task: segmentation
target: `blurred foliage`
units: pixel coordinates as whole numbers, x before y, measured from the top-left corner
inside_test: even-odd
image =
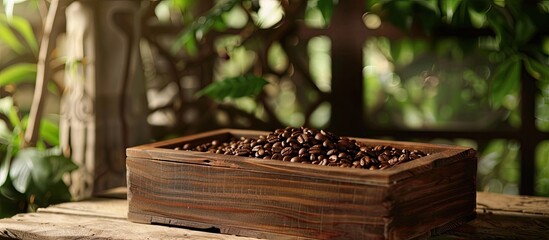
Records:
[[[479,153],[481,161],[479,160],[477,184],[479,190],[484,191],[496,192],[510,194],[519,194],[518,188],[520,176],[520,161],[519,156],[520,146],[517,142],[508,140],[493,140]]]
[[[537,95],[536,123],[539,130],[548,131],[549,108],[547,107],[549,74],[549,33],[545,25],[549,20],[549,1],[489,0],[448,0],[412,1],[381,0],[367,2],[371,14],[375,14],[415,37],[393,40],[378,38],[368,42],[365,48],[365,101],[368,108],[369,123],[388,128],[455,129],[472,130],[520,128],[520,81],[536,81],[538,92],[532,93]],[[478,146],[479,154],[478,190],[518,194],[518,184],[520,177],[519,158],[520,144],[506,140],[496,140]],[[537,155],[536,194],[549,196],[544,184],[548,181],[545,150],[549,146],[541,144]],[[465,31],[472,34],[460,34]]]
[[[249,96],[254,96],[258,94],[262,89],[264,85],[268,83],[266,80],[261,77],[251,76],[237,76],[239,77],[228,78],[222,81],[215,82],[209,85],[197,93],[197,96],[205,95],[214,99],[220,101],[226,98],[239,98]]]
[[[11,96],[6,96],[0,99],[0,115],[2,119],[0,125],[0,217],[5,217],[21,212],[34,211],[39,207],[44,207],[52,204],[71,200],[71,195],[66,184],[62,181],[62,176],[66,173],[78,168],[70,159],[64,157],[57,147],[59,143],[59,129],[57,124],[47,119],[41,119],[40,137],[36,148],[23,147],[23,136],[27,122],[27,116],[22,117]]]
[[[549,141],[544,141],[538,146],[536,154],[536,176],[537,176],[535,184],[535,188],[536,194],[543,196],[549,196]]]
[[[469,54],[471,50],[478,51],[478,49],[487,51],[489,58],[496,66],[491,76],[490,93],[490,103],[496,108],[501,106],[509,95],[516,95],[521,78],[520,72],[525,70],[535,79],[545,82],[549,81],[549,55],[544,49],[548,33],[545,24],[549,19],[549,3],[545,1],[496,0],[440,0],[418,1],[396,1],[376,0],[368,2],[370,9],[395,25],[409,32],[419,29],[435,40],[444,28],[445,33],[454,30],[458,31],[462,29],[487,29],[494,35],[480,36],[473,36],[477,41],[466,40],[454,46]]]
[[[10,216],[20,212],[33,211],[40,207],[71,200],[71,195],[62,178],[65,173],[75,170],[77,166],[69,159],[63,156],[59,148],[59,128],[56,118],[45,118],[41,119],[38,141],[36,147],[25,147],[24,136],[28,120],[28,109],[21,109],[17,102],[18,89],[31,87],[36,78],[38,43],[30,21],[18,15],[13,9],[20,4],[27,10],[36,10],[35,1],[4,1],[5,9],[5,14],[0,14],[0,74],[0,218]],[[51,88],[53,94],[60,92],[55,86]]]

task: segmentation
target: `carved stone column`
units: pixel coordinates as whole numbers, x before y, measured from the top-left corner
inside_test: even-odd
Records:
[[[140,1],[130,0],[82,0],[71,3],[66,9],[67,25],[67,67],[65,75],[66,90],[63,94],[61,120],[61,144],[65,153],[69,156],[81,167],[71,175],[70,181],[72,194],[77,199],[90,196],[102,190],[125,185],[125,148],[143,143],[149,140],[149,127],[146,120],[148,111],[144,80],[141,73],[139,50],[140,11]]]

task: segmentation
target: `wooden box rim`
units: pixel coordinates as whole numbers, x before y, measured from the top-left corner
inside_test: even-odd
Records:
[[[464,160],[476,161],[476,151],[471,148],[459,146],[399,141],[392,141],[364,138],[349,137],[365,144],[388,145],[399,148],[416,149],[431,152],[430,155],[383,170],[373,170],[346,168],[293,163],[274,160],[265,160],[256,158],[217,154],[202,152],[169,149],[182,143],[206,139],[214,139],[229,134],[236,136],[256,136],[269,134],[264,131],[232,129],[219,129],[157,142],[128,148],[126,154],[128,158],[148,160],[167,161],[182,163],[221,167],[233,168],[245,170],[269,172],[274,168],[277,172],[292,175],[306,176],[318,179],[375,185],[390,185],[441,166]]]

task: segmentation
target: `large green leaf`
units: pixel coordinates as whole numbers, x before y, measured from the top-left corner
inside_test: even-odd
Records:
[[[42,159],[38,151],[32,148],[28,148],[20,150],[18,154],[14,158],[10,168],[10,177],[14,187],[17,191],[21,193],[25,193],[29,187],[33,177],[32,174],[34,169],[38,167],[35,163],[39,163]],[[43,169],[43,171],[51,172],[51,169]]]
[[[493,76],[491,90],[491,97],[492,103],[494,107],[499,107],[507,95],[510,94],[519,87],[520,83],[520,79],[521,63],[520,58],[515,56],[509,58],[500,64],[495,71]]]
[[[333,0],[318,0],[317,6],[321,13],[325,23],[328,24],[330,23],[335,5]]]
[[[77,167],[70,159],[63,157],[58,149],[39,150],[35,148],[26,148],[21,150],[20,150],[13,160],[10,171],[10,175],[14,188],[21,193],[26,193],[30,186],[34,186],[39,190],[43,192],[48,190],[53,185],[60,180],[65,173],[75,170]]]
[[[10,84],[16,84],[24,82],[30,82],[35,81],[37,70],[37,65],[28,63],[22,63],[18,64],[12,65],[0,71],[0,88]]]
[[[63,202],[70,201],[72,197],[68,187],[62,180],[59,180],[50,186],[50,187],[47,191],[42,202],[39,207],[44,207],[49,205]]]
[[[242,76],[224,79],[225,80],[214,82],[207,86],[203,89],[197,92],[197,96],[206,95],[213,99],[218,101],[222,100],[226,98],[238,98],[246,96],[253,96],[257,95],[268,82],[262,77],[247,75],[249,76]]]
[[[72,171],[77,169],[78,167],[72,160],[61,155],[61,152],[56,149],[55,153],[50,155],[46,157],[46,161],[49,166],[47,167],[51,168],[51,176],[48,176],[48,180],[53,184],[61,180],[64,174]]]

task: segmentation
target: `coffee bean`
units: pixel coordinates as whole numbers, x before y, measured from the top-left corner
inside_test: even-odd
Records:
[[[326,153],[328,156],[335,155],[337,154],[337,150],[335,149],[331,149]]]
[[[277,160],[282,159],[282,155],[279,153],[274,153],[271,158],[272,159],[273,159]]]
[[[327,141],[326,139],[323,143],[323,147],[330,149],[334,148],[334,145],[332,141],[331,143],[331,141],[327,139]]]
[[[321,141],[325,141],[326,140],[326,136],[320,133],[316,133],[315,136],[315,140]]]
[[[293,150],[291,147],[284,147],[286,148],[282,149],[281,153],[283,156],[287,156],[292,154]]]
[[[252,157],[303,163],[308,164],[361,168],[373,170],[378,169],[385,169],[399,164],[405,162],[423,157],[429,154],[419,150],[400,149],[392,146],[384,145],[368,146],[347,137],[339,137],[327,131],[302,127],[300,128],[287,127],[283,129],[278,129],[266,135],[262,135],[255,138],[240,137],[224,141],[216,139],[206,143],[193,146],[189,143],[174,148],[175,150],[198,151],[216,154],[234,155],[245,157]]]
[[[291,160],[289,161],[294,162],[302,162],[302,159],[301,158],[296,156],[296,157],[291,158]]]
[[[313,146],[309,148],[309,153],[312,154],[321,154],[322,148],[322,146],[320,145],[313,145]]]

